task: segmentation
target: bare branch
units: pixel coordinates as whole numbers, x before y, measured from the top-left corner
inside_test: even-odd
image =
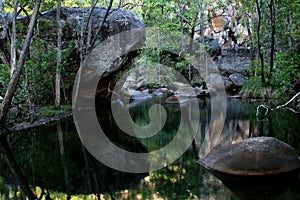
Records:
[[[104,17],[101,24],[96,33],[92,42],[89,50],[87,51],[90,51],[94,46],[96,42],[98,36],[103,29],[104,27],[104,25],[111,9],[113,2],[113,0],[110,0],[110,2],[109,7],[108,7]]]
[[[256,113],[256,117],[260,116],[259,115],[259,111],[262,107],[265,111],[263,114],[263,118],[261,119],[264,119],[270,112],[274,110],[279,109],[285,108],[293,112],[294,113],[298,113],[297,111],[292,108],[288,107],[287,108],[288,104],[289,104],[297,98],[300,94],[300,92],[297,93],[297,94],[292,97],[289,101],[282,105],[280,105],[275,108],[271,108],[270,106],[264,105],[263,104],[258,106],[257,105]]]
[[[41,1],[42,0],[37,0],[33,11],[28,29],[27,33],[26,38],[22,47],[21,53],[18,61],[16,70],[9,82],[6,93],[3,100],[0,110],[0,124],[4,124],[5,123],[10,104],[16,89],[22,70],[23,67],[25,63],[25,59],[29,49],[30,44],[37,18],[38,11],[40,7]]]
[[[296,98],[300,95],[300,92],[297,93],[297,94],[292,97],[289,101],[282,105],[277,106],[276,109],[284,108],[285,107],[289,104]]]

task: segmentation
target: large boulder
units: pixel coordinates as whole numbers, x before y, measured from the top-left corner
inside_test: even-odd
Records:
[[[99,49],[95,53],[95,57],[93,61],[89,61],[90,66],[89,72],[85,74],[89,80],[98,77],[99,79],[102,77],[100,86],[97,91],[97,95],[100,92],[103,97],[109,97],[109,86],[113,88],[115,81],[115,75],[121,70],[126,69],[137,54],[134,50],[144,45],[146,37],[144,23],[131,12],[121,8],[111,9],[104,23],[102,23],[107,12],[107,8],[95,7],[92,13],[90,8],[62,8],[61,13],[62,35],[62,49],[67,50],[65,70],[75,73],[79,68],[82,55],[84,60],[89,55],[96,49]],[[49,11],[41,12],[37,18],[37,30],[34,35],[35,41],[42,41],[38,48],[34,47],[35,42],[30,48],[30,56],[38,58],[41,50],[46,52],[50,49],[55,49],[57,45],[57,32],[56,9]],[[27,17],[18,17],[18,28],[17,32],[21,35],[25,35],[30,19]],[[94,48],[87,46],[88,26],[88,22],[91,18],[91,42],[96,38]],[[108,41],[110,38],[114,38],[113,45],[114,48],[106,49],[102,42]],[[4,51],[3,48],[8,45],[7,39],[0,38],[0,43],[6,43],[6,45],[0,45],[0,51]],[[109,54],[120,55],[111,62],[109,59]],[[8,27],[10,27],[11,19],[12,18],[8,17]],[[5,63],[2,57],[0,55],[0,63]],[[120,33],[126,33],[121,36]]]
[[[81,48],[81,42],[80,38],[81,32],[87,28],[87,22],[89,18],[90,10],[89,8],[62,8],[62,15],[63,41],[67,44],[73,44],[75,47],[73,55],[69,55],[76,58],[74,62],[67,62],[70,63],[75,63],[73,67],[68,67],[76,70],[79,66],[80,56],[81,53],[86,60],[82,74],[87,82],[94,79],[100,80],[97,88],[96,95],[96,99],[109,99],[111,95],[111,90],[114,86],[116,82],[116,75],[122,70],[124,70],[129,67],[132,60],[138,54],[134,50],[143,46],[146,37],[144,24],[131,12],[123,9],[111,9],[105,22],[98,35],[96,36],[96,34],[100,27],[108,9],[96,7],[91,15],[92,25],[91,27],[92,39],[96,37],[95,45],[93,50],[89,52],[89,47],[85,45]],[[45,12],[37,19],[40,27],[40,34],[46,41],[50,31],[51,39],[56,39],[56,35],[51,36],[51,32],[55,34],[56,22],[56,10],[55,10]],[[94,98],[95,93],[92,91],[87,91],[85,92],[90,98]]]
[[[247,176],[275,175],[277,174],[290,172],[300,170],[300,160],[295,151],[292,147],[285,143],[277,139],[270,137],[257,137],[243,140],[233,144],[214,150],[205,157],[199,160],[200,164],[206,168],[213,171],[230,175]]]
[[[231,54],[223,55],[218,58],[218,63],[217,63],[219,71],[222,75],[228,76],[234,73],[239,73],[245,76],[248,76],[249,74],[249,68],[251,65],[251,61],[249,57],[245,56],[237,56],[236,54],[232,53]]]
[[[203,166],[211,172],[217,177],[240,199],[246,200],[257,199],[276,199],[287,190],[294,187],[300,170],[300,159],[293,148],[287,144],[277,139],[269,137],[258,137],[243,140],[236,143],[221,147],[213,151],[199,161],[202,166]]]
[[[144,28],[144,24],[131,12],[121,8],[116,9],[111,9],[102,29],[99,34],[98,41],[101,41],[112,35],[128,30],[136,28]],[[69,41],[73,39],[73,40],[77,40],[80,35],[82,27],[86,31],[87,26],[87,22],[89,18],[90,12],[90,8],[62,8],[61,13],[61,20],[63,32],[63,40]],[[56,9],[52,9],[54,10],[42,12],[37,19],[39,26],[39,37],[49,40],[49,42],[55,42],[57,37],[56,24]],[[99,7],[95,7],[91,14],[90,18],[92,22],[92,31],[93,37],[101,24],[107,11],[107,8]],[[25,23],[29,22],[27,17],[21,17],[17,20]]]
[[[90,19],[92,23],[91,30],[91,38],[97,37],[95,46],[104,41],[108,38],[116,34],[138,28],[144,29],[144,25],[132,12],[122,9],[111,9],[102,29],[96,37],[96,34],[101,25],[108,8],[96,7],[91,14]],[[84,57],[89,53],[87,44],[81,48],[81,40],[80,38],[82,29],[84,32],[84,41],[87,41],[87,24],[90,13],[90,8],[62,8],[61,12],[62,34],[63,43],[65,48],[69,45],[75,45],[74,54],[69,56],[77,57],[76,62],[71,62],[77,65],[72,68],[79,68],[80,54],[81,50]],[[54,10],[43,12],[37,19],[39,26],[39,33],[38,37],[48,42],[49,45],[56,45],[57,32],[56,29],[56,9],[52,9]],[[106,71],[107,76],[116,71],[116,67],[122,67],[118,64],[129,58],[125,56],[114,63],[115,67],[109,67]],[[144,43],[145,36],[143,37],[137,37],[137,39],[143,38],[142,41],[136,41],[139,42]],[[26,22],[27,18],[22,18],[19,20]],[[141,32],[141,34],[145,34],[145,32]],[[120,46],[124,46],[122,43]]]
[[[246,77],[238,73],[233,73],[235,74],[231,74],[229,77],[229,78],[233,83],[235,85],[239,87],[242,87],[244,84],[246,80]]]
[[[201,43],[207,47],[207,51],[210,56],[212,57],[216,57],[222,54],[222,48],[219,42],[212,37],[206,36],[202,37],[204,38],[196,38],[194,41],[194,42],[196,49],[194,50],[197,50],[198,45],[196,44]]]

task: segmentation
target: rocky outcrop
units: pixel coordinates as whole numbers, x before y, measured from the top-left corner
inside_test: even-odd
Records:
[[[118,9],[111,9],[102,29],[98,37],[98,42],[102,41],[108,37],[115,34],[128,30],[135,28],[143,28],[144,24],[132,13],[126,10],[120,8]],[[61,20],[63,32],[63,40],[68,41],[77,40],[80,35],[81,29],[87,31],[87,22],[89,18],[90,12],[90,8],[62,8],[61,13]],[[50,41],[48,42],[55,41],[57,32],[56,29],[56,9],[52,9],[54,10],[44,12],[40,14],[38,18],[39,30],[39,37]],[[96,7],[91,14],[90,18],[92,21],[92,37],[94,36],[97,30],[100,26],[105,15],[108,9],[100,7]],[[26,24],[27,18],[23,17],[18,20],[22,21]]]
[[[84,59],[89,55],[92,49],[87,45],[88,25],[89,18],[91,21],[91,41],[95,40],[94,50],[99,44],[111,37],[116,36],[115,48],[109,49],[112,53],[121,52],[125,49],[129,51],[137,46],[142,46],[145,41],[145,31],[144,24],[131,12],[121,8],[111,9],[104,23],[102,22],[107,12],[107,8],[96,7],[94,8],[92,14],[90,8],[62,8],[61,12],[62,34],[62,50],[68,49],[68,52],[66,56],[66,63],[65,70],[74,73],[79,69],[81,57]],[[39,44],[38,50],[33,44],[30,49],[30,57],[38,57],[41,50],[46,52],[50,49],[56,49],[57,43],[56,9],[39,13],[37,20],[37,28],[33,38],[37,41],[44,41]],[[109,82],[114,80],[114,75],[118,72],[126,67],[136,55],[136,52],[132,52],[124,54],[108,64],[103,65],[96,68],[92,69],[93,73],[91,73],[89,79],[93,77],[97,76],[101,73],[105,78],[101,83],[98,91],[101,91],[102,96],[108,96],[108,85],[114,86]],[[18,33],[25,35],[30,18],[26,17],[18,17]],[[117,38],[117,34],[123,33],[130,30],[137,30],[137,29],[141,31],[137,32],[126,34],[126,38]],[[97,64],[96,60],[102,58],[109,58],[104,55],[105,49],[100,49],[104,51],[98,54],[94,60],[94,64]],[[7,41],[5,45],[5,40],[0,38],[1,40],[0,52],[6,50],[1,46],[9,46]],[[5,62],[0,55],[0,63],[5,63]]]
[[[61,13],[61,18],[63,34],[62,37],[66,48],[69,44],[74,45],[74,54],[69,56],[77,57],[76,62],[70,62],[76,64],[71,68],[78,68],[80,59],[80,52],[82,51],[84,58],[87,53],[89,53],[88,46],[84,45],[81,49],[80,39],[81,31],[84,30],[84,41],[87,41],[87,24],[90,14],[90,20],[92,21],[91,32],[91,39],[97,37],[95,45],[96,46],[111,36],[122,32],[138,28],[144,29],[144,25],[134,14],[126,10],[122,9],[111,9],[107,18],[101,30],[96,37],[96,34],[101,25],[107,10],[106,8],[96,7],[91,14],[90,12],[90,8],[62,8]],[[56,44],[57,33],[56,28],[56,9],[44,12],[38,17],[39,31],[39,38],[40,38],[50,43]],[[110,67],[106,72],[108,76],[112,72],[116,71],[115,67]],[[122,61],[128,59],[126,56],[114,64],[117,64]]]
[[[128,67],[128,65],[137,54],[136,52],[131,50],[144,45],[145,39],[145,31],[144,24],[132,13],[123,9],[111,9],[103,27],[100,27],[104,18],[107,11],[107,8],[95,8],[90,17],[92,21],[91,38],[96,38],[95,46],[91,52],[87,45],[81,46],[81,33],[83,28],[85,34],[90,13],[90,8],[62,8],[63,41],[65,45],[74,45],[74,49],[70,59],[75,62],[68,61],[69,65],[73,63],[73,66],[66,66],[70,69],[78,69],[81,54],[83,55],[83,59],[88,55],[89,57],[86,61],[84,72],[85,78],[87,80],[91,80],[96,78],[101,81],[99,82],[96,94],[96,98],[107,99],[111,95],[110,90],[114,87],[117,73],[122,70]],[[56,35],[51,36],[51,33],[55,33],[56,27],[55,19],[56,15],[56,10],[44,12],[38,19],[41,37],[45,40],[54,39]],[[112,55],[121,55],[116,58],[112,60]],[[99,35],[95,35],[100,28],[101,28]],[[88,40],[84,37],[84,41]],[[121,52],[127,52],[124,54]]]
[[[216,57],[221,55],[222,53],[222,48],[219,42],[212,37],[206,36],[205,35],[202,39],[200,38],[196,38],[194,41],[194,45],[195,49],[193,50],[197,51],[198,47],[197,43],[198,44],[201,43],[206,46],[208,54],[212,57]]]
[[[244,84],[246,80],[246,77],[241,74],[237,73],[233,73],[235,74],[231,74],[229,77],[233,84],[239,87],[242,87]]]
[[[219,73],[221,74],[224,81],[224,85],[226,90],[231,90],[235,88],[241,88],[247,80],[247,76],[249,76],[249,68],[251,65],[251,61],[255,54],[250,48],[244,47],[235,47],[237,48],[232,48],[224,50],[222,55],[218,57],[218,59],[216,63],[218,67]]]

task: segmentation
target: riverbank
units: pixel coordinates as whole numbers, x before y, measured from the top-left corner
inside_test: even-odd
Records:
[[[10,132],[23,130],[37,127],[46,124],[64,119],[68,117],[72,116],[72,112],[71,105],[63,105],[60,110],[56,110],[50,106],[40,108],[37,112],[32,115],[31,118],[35,120],[29,121],[23,118],[19,118],[17,115],[9,117],[8,122],[5,126],[5,132]],[[13,117],[15,118],[10,118]]]

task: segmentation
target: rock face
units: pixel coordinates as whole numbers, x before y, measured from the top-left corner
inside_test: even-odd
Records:
[[[200,164],[206,168],[213,171],[232,175],[247,176],[270,175],[274,175],[286,172],[290,172],[295,171],[300,169],[300,160],[295,151],[292,147],[285,143],[277,139],[270,137],[258,137],[243,140],[228,146],[222,147],[209,153],[207,156],[199,160]]]
[[[81,48],[80,42],[80,37],[82,29],[86,31],[84,34],[87,38],[87,23],[89,18],[90,12],[90,8],[62,8],[61,13],[61,20],[63,33],[62,38],[65,44],[72,44],[75,46],[74,53],[75,51],[75,56],[79,59]],[[95,46],[109,37],[116,34],[126,31],[138,28],[144,29],[144,24],[132,13],[126,10],[122,9],[111,9],[102,29],[97,37],[96,41]],[[56,26],[56,9],[52,9],[54,10],[44,12],[38,17],[39,31],[39,38],[49,41],[50,44],[53,43],[56,45],[56,39],[57,35]],[[92,22],[91,30],[92,38],[96,37],[97,30],[99,29],[103,19],[108,9],[100,7],[96,7],[93,11],[90,18]],[[88,53],[88,48],[85,44],[82,48],[83,57]],[[107,71],[107,75],[110,75],[111,71]],[[111,68],[112,73],[116,69]],[[122,60],[128,59],[125,56]],[[79,67],[77,62],[77,66],[73,68]],[[19,20],[26,20],[26,18],[22,18],[24,19]],[[85,42],[87,39],[85,37]]]
[[[207,50],[208,54],[212,57],[220,56],[222,53],[222,48],[219,42],[212,37],[207,36],[204,36],[203,40],[202,38],[202,42],[200,38],[195,39],[194,42],[194,43],[197,48],[197,43],[202,43],[207,46]],[[197,49],[198,48],[194,49],[197,50]]]
[[[101,25],[107,11],[107,8],[96,7],[91,14],[90,12],[90,8],[62,8],[61,12],[62,34],[62,49],[67,50],[65,70],[69,72],[77,72],[80,65],[81,55],[83,56],[83,60],[95,49],[103,44],[103,41],[107,41],[109,38],[114,37],[114,48],[109,49],[110,52],[107,53],[107,49],[103,48],[99,50],[98,54],[94,61],[102,59],[101,62],[105,62],[105,53],[107,54],[111,53],[115,56],[117,51],[122,52],[126,52],[111,62],[110,62],[98,67],[98,69],[91,69],[91,73],[87,75],[91,79],[102,73],[104,77],[97,92],[101,90],[101,95],[106,98],[109,93],[109,85],[113,87],[114,77],[116,73],[123,69],[125,69],[137,53],[131,50],[144,45],[145,39],[145,28],[143,23],[131,12],[121,8],[115,9],[111,9],[102,27]],[[44,42],[45,46],[40,48],[46,50],[56,48],[57,36],[56,13],[56,9],[43,12],[38,15],[37,22],[38,32],[37,30],[34,37]],[[30,19],[26,17],[18,17],[18,23],[23,25],[18,27],[17,33],[25,34]],[[88,37],[88,25],[89,18],[91,21],[91,41],[95,40],[94,49],[87,45]],[[30,49],[30,57],[40,56],[33,44]],[[122,33],[127,33],[130,29],[130,32],[122,38],[116,38]],[[0,55],[0,63],[5,63],[2,58]],[[131,35],[131,30],[141,30],[133,32]],[[2,45],[2,40],[0,37],[0,41]],[[0,45],[1,51],[3,47]]]
[[[207,46],[207,51],[209,55],[213,58],[214,63],[213,65],[217,66],[217,71],[209,71],[207,78],[207,84],[210,80],[214,79],[214,75],[210,75],[210,73],[217,73],[221,75],[223,80],[221,80],[217,83],[215,83],[215,87],[221,88],[225,87],[225,89],[229,91],[242,87],[246,81],[246,77],[249,76],[249,67],[251,66],[253,58],[256,56],[256,53],[248,47],[237,47],[225,49],[222,50],[222,46],[215,39],[211,37],[205,36],[201,41],[199,38],[195,39],[194,44],[201,42]],[[199,63],[203,63],[203,60],[200,60]],[[195,50],[197,51],[197,47]]]
[[[204,44],[208,46],[209,46],[208,52],[211,57],[212,55],[212,57],[221,55],[222,50],[221,46],[218,41],[211,37],[205,37],[204,40]]]
[[[95,46],[90,53],[89,48],[86,44],[81,47],[81,33],[82,29],[85,30],[84,41],[87,41],[87,22],[89,18],[90,10],[89,8],[63,8],[62,13],[63,43],[66,45],[73,45],[74,49],[70,59],[67,63],[71,63],[72,66],[66,66],[76,71],[79,67],[80,55],[83,54],[83,60],[87,55],[89,58],[86,62],[87,69],[85,68],[84,74],[88,80],[96,79],[100,80],[96,94],[96,99],[108,99],[111,94],[110,90],[114,87],[116,79],[116,75],[119,71],[124,70],[128,67],[132,60],[137,54],[133,49],[143,46],[145,41],[145,28],[143,23],[132,13],[123,9],[111,9],[104,25],[96,37],[96,34],[101,25],[107,10],[106,8],[102,8],[96,7],[90,17],[92,21],[91,32],[91,39],[96,38]],[[56,41],[56,10],[44,12],[38,19],[40,33],[40,37],[45,40],[49,40],[50,45]],[[116,58],[112,60],[112,55],[116,56]],[[110,49],[106,47],[110,45]]]
[[[246,80],[246,77],[241,74],[237,73],[233,73],[235,74],[231,74],[229,77],[233,84],[234,84],[239,87],[242,87],[244,84]]]
[[[132,13],[126,10],[119,8],[121,9],[111,9],[107,18],[104,24],[104,27],[101,31],[98,40],[101,41],[114,34],[120,33],[120,32],[133,29],[134,28],[143,28],[144,24]],[[80,34],[81,28],[86,28],[86,23],[89,17],[90,8],[62,8],[61,13],[61,19],[63,31],[63,39],[66,40],[76,39]],[[56,36],[56,9],[52,9],[54,10],[43,12],[38,18],[38,22],[41,27],[39,27],[42,34],[44,32],[48,34],[46,34],[39,36],[42,37],[49,38],[49,34],[52,34]],[[104,17],[106,13],[107,9],[102,7],[96,7],[93,11],[91,15],[92,25],[92,34],[95,34],[97,30],[101,24]],[[19,20],[23,21],[28,19],[24,17],[19,19]]]
[[[251,59],[255,54],[256,53],[251,51],[251,49],[244,47],[240,47],[236,48],[226,49],[221,56],[218,57],[217,65],[218,67],[219,72],[222,76],[224,81],[224,85],[226,89],[226,90],[230,90],[234,88],[239,88],[243,86],[246,80],[246,78],[249,74],[249,68],[251,65]]]

